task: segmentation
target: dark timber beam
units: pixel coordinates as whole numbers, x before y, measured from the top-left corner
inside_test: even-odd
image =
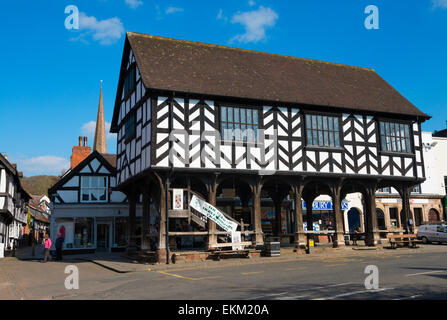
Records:
[[[294,196],[295,204],[295,228],[294,247],[294,251],[300,253],[305,252],[306,248],[305,233],[303,225],[302,201],[303,185],[297,185],[292,188]]]

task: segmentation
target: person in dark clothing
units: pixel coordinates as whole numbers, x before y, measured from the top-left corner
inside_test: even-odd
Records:
[[[55,242],[56,254],[56,260],[60,261],[61,259],[62,261],[62,249],[64,241],[64,238],[60,235],[62,234],[58,234]]]

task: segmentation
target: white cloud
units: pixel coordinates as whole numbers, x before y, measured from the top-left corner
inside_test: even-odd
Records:
[[[124,33],[124,28],[122,23],[120,19],[116,17],[103,20],[98,20],[93,16],[88,16],[82,11],[79,16],[79,25],[81,33],[77,38],[73,38],[70,40],[75,40],[86,41],[84,37],[91,35],[93,40],[98,42],[102,45],[108,45],[112,44],[121,38]]]
[[[130,8],[134,9],[140,6],[141,5],[143,5],[143,2],[139,0],[125,0],[125,2]]]
[[[67,159],[50,155],[40,156],[29,158],[23,158],[17,160],[17,167],[19,171],[23,171],[25,176],[29,176],[43,174],[49,174],[60,175],[62,171],[66,171],[70,167],[70,163]]]
[[[92,144],[94,142],[94,138],[96,126],[96,121],[92,121],[85,123],[81,128],[81,133],[83,136],[87,136],[89,140]],[[108,140],[111,139],[116,139],[116,134],[114,133],[110,133],[110,131],[111,123],[107,122],[105,124],[106,133],[106,137]]]
[[[248,4],[250,5],[248,6],[253,6],[257,3],[255,1],[251,0],[249,0]]]
[[[222,21],[227,22],[228,20],[228,18],[224,15],[223,10],[224,9],[220,9],[216,18],[218,20],[224,20]]]
[[[447,0],[432,0],[433,8],[437,8],[439,7],[443,9],[447,9]]]
[[[275,25],[278,18],[278,14],[270,8],[266,8],[261,5],[258,10],[248,11],[249,12],[236,13],[232,18],[231,23],[238,23],[244,26],[245,30],[245,34],[239,34],[232,38],[230,42],[236,41],[244,43],[253,42],[255,43],[266,38],[266,29]]]
[[[170,6],[172,7],[168,7],[165,11],[166,14],[171,14],[181,12],[185,10],[182,8],[174,7]]]

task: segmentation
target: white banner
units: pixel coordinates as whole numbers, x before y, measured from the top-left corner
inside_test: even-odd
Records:
[[[223,229],[228,232],[232,232],[236,231],[237,227],[236,223],[227,219],[218,209],[206,202],[200,199],[193,195],[190,206],[196,210],[204,215],[208,218],[215,222]]]
[[[232,234],[232,243],[241,243],[241,232],[239,231],[233,231]],[[232,250],[236,251],[237,250],[243,250],[242,245],[233,245],[232,248]]]

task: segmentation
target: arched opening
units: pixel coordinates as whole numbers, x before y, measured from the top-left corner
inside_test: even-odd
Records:
[[[379,230],[386,230],[387,228],[386,229],[385,217],[384,212],[380,209],[376,209],[377,217],[377,222]]]
[[[361,228],[361,218],[359,209],[355,208],[351,208],[348,212],[348,221],[349,229],[350,233],[354,233],[356,230],[360,230]]]
[[[436,223],[440,221],[440,217],[438,211],[435,209],[431,208],[429,211],[428,216],[428,222],[431,223]]]

